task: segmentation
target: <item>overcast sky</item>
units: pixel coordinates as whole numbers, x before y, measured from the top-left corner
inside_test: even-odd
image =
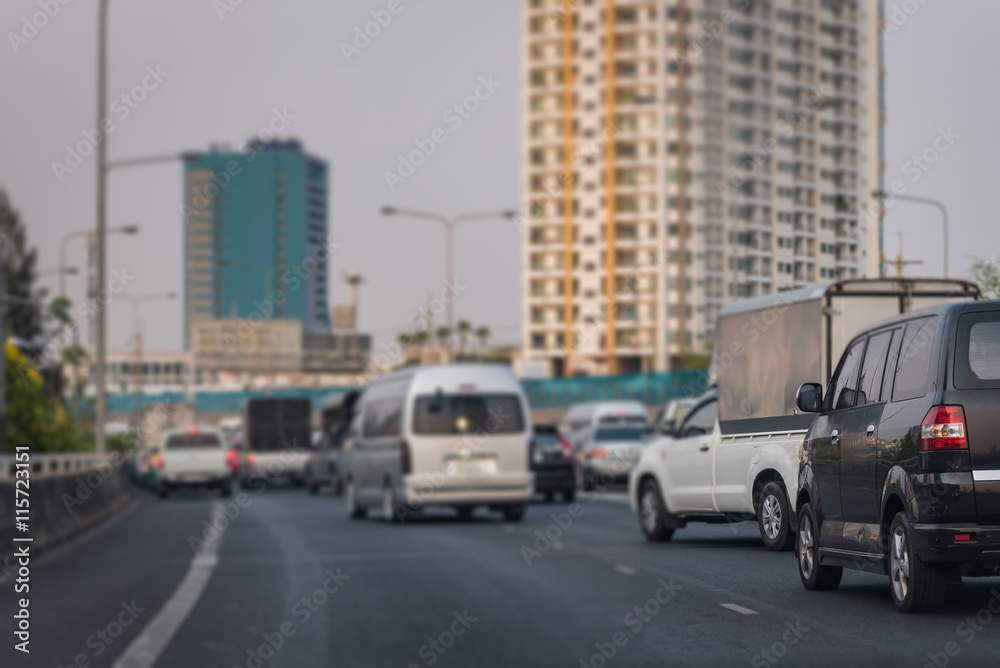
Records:
[[[520,202],[521,72],[521,0],[402,0],[402,11],[348,63],[342,46],[390,0],[245,0],[221,17],[218,8],[238,0],[111,0],[109,96],[117,97],[146,82],[144,100],[112,107],[109,159],[204,149],[217,141],[236,145],[268,124],[277,108],[292,116],[286,133],[331,163],[329,234],[339,246],[331,261],[331,294],[338,303],[348,297],[340,272],[358,268],[369,281],[362,289],[360,327],[388,339],[443,285],[443,231],[431,223],[379,217],[379,207],[390,204],[451,214],[517,208]],[[995,256],[1000,244],[1000,228],[995,219],[995,161],[1000,143],[994,27],[1000,22],[1000,2],[894,0],[886,7],[920,7],[887,41],[888,140],[887,181],[903,179],[909,193],[945,200],[952,223],[951,272],[965,276],[971,255]],[[0,83],[0,182],[27,225],[30,241],[39,247],[43,270],[57,267],[59,242],[66,233],[94,226],[95,156],[57,177],[52,162],[66,163],[66,144],[76,144],[95,126],[96,2],[71,0],[33,36],[12,46],[9,33],[25,34],[23,19],[39,11],[38,0],[5,0],[0,5]],[[182,290],[181,165],[177,163],[114,172],[109,181],[109,225],[140,224],[139,237],[111,237],[108,264],[135,276],[126,291],[137,294]],[[490,326],[498,341],[518,342],[520,320],[520,238],[509,222],[473,223],[456,233],[458,281],[466,287],[456,305],[456,316]],[[941,275],[941,222],[933,209],[898,202],[886,218],[887,255],[896,256],[898,231],[906,231],[906,258],[926,261],[907,274]],[[147,303],[142,309],[146,346],[157,351],[181,347],[182,302]],[[384,173],[398,168],[398,157],[440,128],[446,138],[420,168],[391,192]],[[500,84],[459,127],[445,112],[476,90],[481,76]],[[110,306],[109,347],[115,351],[130,348],[130,310],[125,302]],[[949,128],[957,139],[927,172],[906,164]],[[69,263],[84,270],[85,250],[81,241],[69,249]],[[83,274],[69,278],[71,299],[83,298]],[[159,66],[159,82],[146,74]],[[45,278],[54,295],[57,281]]]

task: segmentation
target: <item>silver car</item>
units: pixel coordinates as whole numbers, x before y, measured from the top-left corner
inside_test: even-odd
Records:
[[[604,487],[626,481],[632,468],[639,459],[646,444],[646,433],[642,427],[635,425],[613,425],[594,427],[586,430],[579,439],[578,460],[578,483],[582,489],[587,490],[597,487]]]

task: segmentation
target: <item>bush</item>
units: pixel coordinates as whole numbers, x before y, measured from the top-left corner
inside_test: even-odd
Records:
[[[73,425],[61,400],[46,394],[43,379],[38,370],[31,366],[13,343],[8,342],[6,346],[6,433],[8,450],[21,446],[29,446],[34,452],[60,452],[83,451],[89,449],[88,444],[74,435]]]

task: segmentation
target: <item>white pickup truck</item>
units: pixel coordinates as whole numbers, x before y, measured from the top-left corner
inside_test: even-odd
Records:
[[[156,488],[160,497],[165,498],[172,490],[182,487],[194,487],[219,489],[224,497],[232,493],[232,472],[226,456],[227,450],[222,432],[212,427],[189,427],[168,431],[163,437],[160,446],[152,456],[151,463],[154,472]]]
[[[896,315],[953,302],[979,299],[977,286],[959,281],[912,279],[861,279],[787,292],[728,304],[721,311],[709,382],[712,389],[699,399],[672,436],[661,438],[647,446],[629,476],[629,498],[647,540],[666,541],[689,521],[726,522],[756,517],[765,546],[774,551],[793,547],[800,450],[814,415],[800,413],[794,402],[800,384],[816,377],[830,382],[833,360],[838,360],[850,339],[865,327]]]

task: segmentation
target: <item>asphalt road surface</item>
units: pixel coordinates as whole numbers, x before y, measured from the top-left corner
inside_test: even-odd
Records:
[[[808,592],[800,585],[793,554],[765,551],[754,524],[690,525],[667,544],[647,544],[621,492],[581,500],[573,518],[566,503],[532,505],[523,523],[506,523],[487,511],[464,523],[443,512],[391,526],[372,512],[368,520],[348,520],[342,499],[290,489],[225,500],[201,493],[180,494],[163,501],[144,494],[135,507],[81,540],[51,552],[32,563],[32,651],[29,657],[14,651],[12,580],[3,583],[0,610],[5,626],[1,666],[311,667],[346,666],[372,667],[587,666],[1000,666],[1000,617],[1000,579],[972,580],[950,591],[944,612],[905,616],[893,608],[886,577],[847,571],[838,592]],[[206,522],[222,525],[221,503],[230,503],[226,529],[218,535],[205,529]]]

